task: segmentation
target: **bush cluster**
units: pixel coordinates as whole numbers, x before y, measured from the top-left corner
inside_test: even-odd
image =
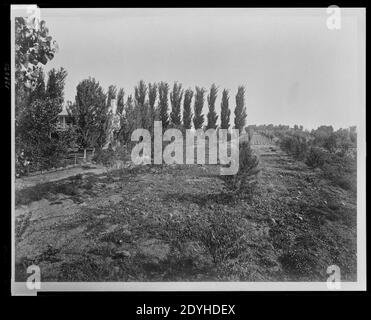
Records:
[[[310,147],[305,159],[305,163],[310,167],[315,168],[322,167],[325,163],[326,154],[324,151],[317,147]]]
[[[128,160],[130,156],[130,153],[128,149],[128,146],[124,145],[121,145],[113,149],[110,147],[106,149],[97,149],[92,159],[95,162],[103,165],[109,167],[113,166],[117,160],[125,161]]]
[[[356,177],[357,173],[356,162],[356,156],[357,136],[355,126],[348,129],[340,129],[335,132],[331,126],[321,126],[315,130],[310,131],[303,131],[301,127],[276,126],[270,125],[254,129],[264,135],[273,135],[278,138],[281,149],[285,151],[296,159],[304,161],[310,168],[321,168],[323,176],[342,188],[347,190],[356,191]]]
[[[347,156],[339,156],[338,154],[334,154],[328,153],[322,168],[325,177],[330,180],[335,184],[346,190],[356,192],[357,188],[357,161]]]
[[[241,217],[222,210],[216,210],[201,215],[185,216],[177,220],[171,220],[167,221],[164,231],[166,236],[178,250],[182,251],[185,244],[190,241],[196,241],[204,247],[210,255],[214,263],[218,264],[230,259],[236,258],[246,250],[246,243],[244,237],[244,231],[241,227]]]
[[[294,156],[295,159],[301,160],[305,159],[309,147],[306,138],[300,135],[294,134],[290,135],[287,135],[281,139],[280,146],[281,148],[290,154]]]
[[[234,175],[229,175],[221,176],[225,183],[227,187],[238,195],[252,195],[257,183],[257,175],[259,172],[258,166],[259,164],[259,160],[257,156],[253,153],[249,142],[243,141],[239,146],[239,168],[238,172]]]

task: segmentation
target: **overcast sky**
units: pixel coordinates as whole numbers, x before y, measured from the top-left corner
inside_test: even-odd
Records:
[[[46,69],[64,67],[68,72],[65,91],[65,100],[74,100],[77,83],[90,76],[96,78],[105,89],[112,84],[124,88],[126,94],[132,93],[134,85],[141,79],[147,82],[167,81],[171,86],[175,80],[181,82],[184,88],[202,86],[208,89],[213,82],[220,88],[216,107],[219,113],[221,91],[225,88],[230,90],[230,105],[234,108],[237,86],[244,85],[246,89],[247,124],[302,124],[306,128],[312,128],[322,124],[331,124],[335,127],[347,127],[359,122],[362,105],[362,68],[363,54],[361,45],[364,38],[364,28],[350,11],[342,10],[341,30],[329,30],[326,25],[327,14],[325,8],[317,9],[126,9],[42,9],[40,17],[46,21],[51,36],[58,42],[59,50],[54,59],[48,63]]]

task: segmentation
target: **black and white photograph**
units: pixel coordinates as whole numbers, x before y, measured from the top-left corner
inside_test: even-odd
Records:
[[[12,295],[35,295],[39,292],[66,291],[366,291],[366,54],[366,8],[343,8],[335,5],[321,8],[48,8],[35,5],[11,5],[11,22],[12,274]]]

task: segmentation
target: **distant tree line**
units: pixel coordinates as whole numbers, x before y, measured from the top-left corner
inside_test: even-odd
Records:
[[[284,125],[275,126],[271,124],[270,125],[250,126],[246,128],[248,132],[251,131],[260,133],[276,142],[280,148],[298,160],[304,161],[309,167],[322,169],[323,176],[342,188],[354,192],[357,190],[357,134],[356,127],[352,126],[348,128],[341,128],[335,131],[332,126],[323,125],[310,131],[304,130],[302,126],[295,125],[292,127]]]
[[[357,136],[356,127],[352,126],[348,128],[339,128],[336,132],[331,125],[322,125],[310,131],[308,130],[304,130],[303,126],[295,125],[291,127],[287,125],[276,125],[271,124],[267,125],[250,125],[246,127],[246,130],[256,132],[262,134],[270,139],[279,139],[279,141],[289,141],[293,139],[299,140],[311,146],[322,148],[331,153],[335,153],[339,155],[343,155],[356,148],[357,144]],[[304,152],[298,153],[298,158],[303,158]]]

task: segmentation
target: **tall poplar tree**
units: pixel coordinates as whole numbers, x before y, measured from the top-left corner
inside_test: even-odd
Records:
[[[225,89],[224,89],[222,94],[221,109],[221,129],[229,129],[230,123],[230,117],[231,111],[229,108],[229,95],[227,90]]]
[[[162,125],[165,130],[168,126],[169,124],[168,105],[168,96],[169,88],[168,84],[164,82],[160,82],[158,89],[159,98],[158,107],[159,120],[162,121]]]
[[[107,111],[107,97],[99,83],[93,78],[82,80],[77,86],[77,90],[74,103],[70,106],[68,110],[78,131],[78,140],[81,146],[85,149],[89,147],[101,147],[104,145],[106,138],[105,124],[108,116]]]
[[[175,82],[171,93],[170,94],[171,108],[170,119],[172,124],[176,126],[180,125],[181,123],[181,102],[183,95],[182,85]]]
[[[120,88],[117,94],[117,108],[116,113],[120,115],[124,114],[123,113],[125,103],[124,100],[124,89],[122,88]]]
[[[193,122],[195,129],[201,129],[204,122],[204,116],[202,113],[203,109],[204,99],[205,89],[196,86],[196,91],[194,105],[194,115]]]
[[[54,68],[49,71],[48,76],[45,95],[48,98],[52,99],[56,99],[57,102],[61,107],[64,101],[64,92],[65,80],[67,76],[67,72],[63,67],[57,70]]]
[[[186,129],[190,129],[192,124],[192,115],[193,117],[191,105],[193,95],[193,91],[191,89],[187,89],[185,92],[184,96],[183,107],[183,127]]]
[[[151,84],[150,82],[148,85],[148,100],[150,112],[152,123],[155,117],[155,104],[157,96],[157,84],[155,83]]]
[[[217,96],[218,89],[217,88],[215,84],[212,84],[211,89],[210,87],[210,92],[207,98],[208,104],[208,108],[207,121],[208,119],[207,125],[207,129],[216,129],[218,116],[215,110],[215,103]]]
[[[246,115],[245,98],[245,88],[242,86],[238,86],[238,91],[236,95],[236,106],[234,112],[235,117],[234,120],[234,124],[236,129],[239,129],[240,133],[245,125],[246,119],[247,113]]]
[[[134,107],[137,120],[137,127],[141,128],[148,129],[147,112],[148,114],[148,104],[146,103],[147,87],[144,81],[142,79],[135,88],[134,92],[135,106],[136,107]]]

